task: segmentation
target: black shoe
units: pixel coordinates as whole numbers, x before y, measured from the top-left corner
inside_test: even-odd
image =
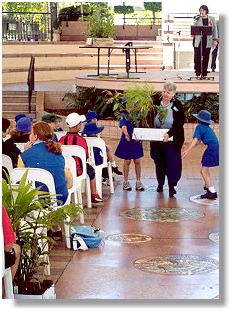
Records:
[[[163,192],[163,185],[158,184],[157,191],[158,192]]]
[[[209,191],[208,187],[204,186],[203,189],[208,192]]]
[[[213,192],[207,191],[207,193],[200,196],[202,200],[203,199],[208,199],[213,200],[217,199],[218,195],[217,197],[217,192],[211,193]]]
[[[176,195],[176,191],[174,187],[175,186],[169,186],[169,197],[174,197],[175,193]]]
[[[123,173],[120,171],[119,171],[118,167],[112,167],[112,172],[113,172],[118,175],[122,175]]]
[[[53,232],[52,237],[55,241],[62,241],[62,231],[60,230]]]

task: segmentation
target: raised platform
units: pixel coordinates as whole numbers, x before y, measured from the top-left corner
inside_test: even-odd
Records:
[[[126,73],[118,73],[114,74],[110,69],[111,76],[107,76],[103,75],[97,76],[79,75],[81,76],[76,77],[76,82],[77,86],[84,87],[95,87],[100,89],[123,90],[133,83],[134,84],[142,84],[144,83],[152,85],[156,91],[162,91],[164,82],[169,81],[176,83],[178,93],[189,93],[212,92],[219,92],[219,72],[209,73],[207,77],[214,77],[214,80],[188,80],[195,75],[193,71],[179,71],[175,70],[153,71],[149,71],[145,73],[130,73],[130,77],[131,78],[127,79]],[[97,74],[94,71],[93,74]]]

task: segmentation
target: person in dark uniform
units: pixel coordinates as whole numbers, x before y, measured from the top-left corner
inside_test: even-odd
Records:
[[[135,189],[138,191],[144,191],[144,187],[141,181],[141,165],[140,158],[143,157],[143,151],[142,142],[132,139],[133,130],[136,125],[134,125],[133,121],[129,118],[128,113],[124,113],[126,114],[122,114],[119,125],[122,130],[122,134],[118,145],[116,149],[115,154],[118,158],[124,159],[123,174],[124,175],[123,190],[131,191],[132,188],[128,180],[129,170],[131,160],[133,160],[135,165],[136,182]]]
[[[212,26],[212,35],[195,35],[194,38],[193,42],[194,48],[194,67],[195,73],[197,77],[199,76],[206,77],[207,73],[209,58],[210,51],[212,46],[217,44],[218,37],[218,33],[216,23],[214,17],[208,15],[209,11],[208,7],[206,5],[202,5],[199,9],[199,15],[195,19],[194,25],[197,26]],[[201,40],[202,42],[202,56],[201,53]]]
[[[210,167],[219,166],[219,144],[218,139],[212,128],[209,126],[214,123],[211,119],[211,113],[206,110],[202,110],[197,114],[192,115],[198,119],[199,123],[195,129],[192,142],[186,150],[182,154],[183,157],[187,156],[187,155],[195,145],[196,146],[201,140],[207,147],[203,155],[201,163],[202,163],[201,174],[205,184],[203,189],[207,192],[201,196],[202,199],[206,199],[215,200],[217,197],[217,193],[214,187],[213,182],[210,175]]]
[[[150,153],[151,157],[154,161],[156,170],[156,175],[158,184],[157,188],[157,192],[163,192],[163,188],[165,180],[165,177],[167,177],[169,188],[169,196],[172,197],[177,193],[175,188],[181,176],[182,170],[182,166],[181,149],[184,142],[184,112],[182,103],[175,97],[176,87],[174,83],[168,82],[164,84],[162,93],[156,93],[153,100],[154,104],[154,108],[148,115],[148,126],[152,128],[169,129],[164,135],[163,141],[150,141]],[[172,137],[174,141],[168,141]]]
[[[216,66],[216,61],[218,53],[219,42],[219,38],[217,40],[217,44],[212,47],[212,55],[211,66],[212,72],[215,72]],[[218,37],[219,37],[219,21],[217,21],[216,24],[217,25]]]
[[[8,155],[11,159],[12,161],[13,168],[17,167],[18,157],[21,153],[21,152],[14,143],[8,140],[4,141],[3,139],[2,141],[2,154]],[[2,118],[2,138],[5,138],[7,134],[7,132],[10,127],[10,122],[8,119],[4,118]],[[2,176],[5,180],[6,178],[5,170],[7,173],[7,170],[4,166],[2,172]]]

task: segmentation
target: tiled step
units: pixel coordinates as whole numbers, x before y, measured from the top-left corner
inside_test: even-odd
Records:
[[[2,103],[11,103],[12,105],[16,104],[20,105],[20,103],[24,103],[28,101],[28,95],[20,96],[22,95],[13,95],[7,96],[3,95],[2,99]],[[34,95],[31,99],[31,103],[36,103],[36,98]]]
[[[15,116],[15,115],[19,114],[19,112],[20,111],[3,111],[2,113],[2,117],[14,120]],[[25,114],[30,117],[34,120],[36,120],[36,114],[35,112],[29,113],[27,112],[29,111],[23,111],[23,112],[21,111],[20,113],[24,113]]]
[[[9,103],[3,102],[2,105],[2,111],[20,111],[18,112],[23,111],[27,111],[28,109],[28,103],[25,102],[20,104],[18,103]],[[31,103],[31,110],[34,111],[36,110],[36,104]]]

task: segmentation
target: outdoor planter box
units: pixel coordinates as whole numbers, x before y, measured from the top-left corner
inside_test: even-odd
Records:
[[[16,288],[14,288],[14,294],[14,299],[21,300],[41,299],[56,299],[55,286],[53,283],[50,287],[45,290],[43,294],[34,295],[30,294],[19,294],[15,293],[16,292]]]

